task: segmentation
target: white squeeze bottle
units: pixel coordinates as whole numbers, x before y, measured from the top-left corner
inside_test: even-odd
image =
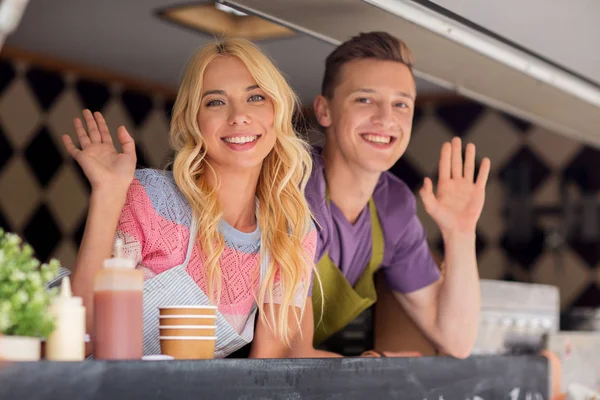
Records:
[[[50,313],[55,317],[55,329],[46,340],[46,359],[56,361],[80,361],[84,359],[85,353],[85,310],[80,297],[73,297],[72,295],[69,277],[64,277],[62,280],[60,294],[54,300],[50,307]]]

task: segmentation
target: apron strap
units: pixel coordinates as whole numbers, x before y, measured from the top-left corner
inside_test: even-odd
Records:
[[[183,264],[185,269],[186,268],[191,258],[191,257],[193,250],[194,244],[196,243],[198,230],[198,220],[194,216],[191,218],[190,229],[190,235],[185,260]]]
[[[371,257],[365,272],[370,271],[375,272],[383,262],[385,241],[382,227],[378,215],[376,206],[373,197],[371,197],[368,202],[371,226],[371,238],[372,242]],[[328,206],[331,207],[331,202],[327,185],[325,187],[325,196]]]
[[[385,244],[383,231],[378,216],[376,206],[372,197],[369,201],[369,208],[371,224],[371,240],[372,244],[370,260],[361,277],[354,287],[358,292],[372,293],[372,297],[376,300],[376,294],[373,283],[374,275],[381,265],[383,261]]]
[[[371,224],[371,234],[372,244],[371,257],[358,282],[352,287],[338,266],[334,264],[327,253],[317,264],[321,285],[314,284],[312,297],[314,313],[315,333],[314,340],[315,344],[319,344],[332,335],[342,329],[364,311],[376,302],[377,294],[374,282],[374,275],[383,261],[384,249],[384,237],[374,201],[371,197],[369,201],[369,208]]]

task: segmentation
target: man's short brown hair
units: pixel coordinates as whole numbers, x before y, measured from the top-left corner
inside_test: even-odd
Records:
[[[367,33],[362,33],[353,37],[340,45],[327,57],[325,71],[321,89],[321,94],[328,98],[332,97],[340,75],[342,66],[347,63],[355,60],[368,59],[373,59],[385,61],[393,61],[401,63],[407,66],[412,74],[413,58],[412,53],[406,44],[401,40],[385,32],[371,32]]]

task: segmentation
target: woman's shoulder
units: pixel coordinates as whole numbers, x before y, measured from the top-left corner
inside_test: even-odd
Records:
[[[135,180],[144,187],[160,189],[169,188],[173,186],[176,188],[176,186],[172,171],[152,169],[148,168],[144,168],[142,169],[136,169],[134,176]]]
[[[142,196],[146,197],[152,205],[152,207],[157,214],[173,222],[184,225],[189,226],[191,219],[191,209],[189,203],[177,185],[171,171],[151,169],[139,169],[135,171],[134,179],[129,191],[129,196],[133,197]]]

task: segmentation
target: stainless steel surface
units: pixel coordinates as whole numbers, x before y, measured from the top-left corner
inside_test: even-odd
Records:
[[[600,348],[600,334],[592,332],[559,332],[550,334],[547,341],[547,348],[557,355],[561,363],[561,378],[562,390],[566,391],[571,384],[580,384],[597,391],[600,391],[600,357],[598,357],[598,351]]]
[[[360,32],[379,30],[387,31],[405,40],[415,53],[417,76],[454,90],[470,98],[511,113],[594,146],[600,147],[600,107],[530,76],[523,70],[517,70],[483,55],[476,51],[362,0],[278,0],[225,0],[226,4],[263,16],[332,44],[337,44]],[[480,39],[488,40],[490,46],[510,52],[517,57],[528,58],[519,52],[480,34],[474,34]],[[557,77],[561,71],[556,71]]]
[[[558,289],[552,286],[535,284],[488,280],[481,280],[482,308],[477,342],[473,354],[498,354],[528,352],[534,352],[542,348],[546,336],[559,330],[560,303]]]
[[[594,308],[578,307],[572,309],[565,313],[564,318],[564,325],[563,330],[570,331],[575,331],[600,332],[600,308]]]

